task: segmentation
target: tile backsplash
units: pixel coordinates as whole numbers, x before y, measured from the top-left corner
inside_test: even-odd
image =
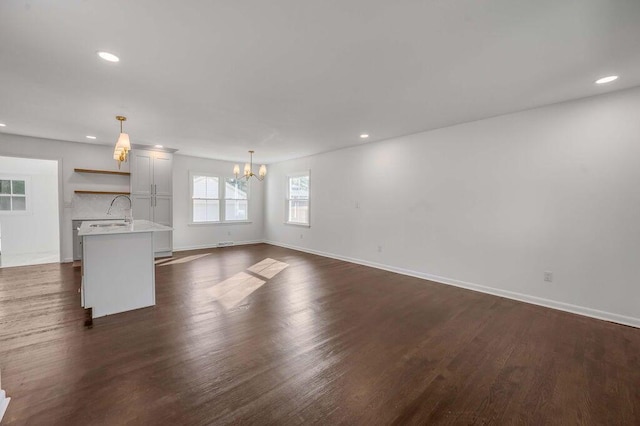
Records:
[[[124,211],[129,208],[129,202],[126,198],[122,197],[115,201],[110,215],[106,215],[112,201],[116,195],[107,194],[74,194],[72,201],[72,219],[105,219],[110,218],[119,219],[124,217]]]

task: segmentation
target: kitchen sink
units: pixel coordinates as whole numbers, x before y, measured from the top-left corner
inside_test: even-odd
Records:
[[[110,223],[108,224],[91,224],[90,227],[104,228],[113,227],[125,227],[129,225],[125,223]]]

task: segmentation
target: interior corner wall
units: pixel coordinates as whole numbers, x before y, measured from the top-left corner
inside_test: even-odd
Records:
[[[264,183],[251,178],[250,185],[249,208],[249,223],[203,224],[190,224],[190,205],[191,201],[189,181],[189,172],[203,172],[212,173],[221,177],[233,177],[233,166],[232,162],[180,155],[174,155],[173,172],[174,204],[173,211],[174,235],[174,250],[180,250],[215,247],[220,242],[233,242],[237,244],[257,243],[263,241],[264,217],[263,211],[264,207],[263,197]]]
[[[640,88],[627,90],[478,121],[270,165],[267,183],[265,236],[268,242],[393,270],[438,281],[637,326],[640,326],[640,219],[639,163],[640,153]],[[311,170],[311,228],[303,228],[283,224],[286,174]],[[544,271],[553,271],[553,282],[544,282]]]

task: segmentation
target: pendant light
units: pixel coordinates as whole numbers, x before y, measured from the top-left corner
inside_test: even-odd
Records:
[[[127,118],[123,116],[116,116],[116,120],[120,121],[120,132],[114,151],[114,158],[118,163],[119,170],[122,162],[126,162],[128,158],[128,152],[131,150],[131,146],[128,133],[123,133],[123,122],[127,120]]]

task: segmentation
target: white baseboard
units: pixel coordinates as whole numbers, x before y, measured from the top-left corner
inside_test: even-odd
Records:
[[[11,398],[6,397],[6,392],[0,389],[0,422],[1,422],[4,415],[11,399]]]
[[[265,243],[290,249],[371,267],[427,280],[480,292],[537,305],[598,319],[635,327],[640,329],[640,318],[636,318],[598,310],[557,301],[482,285],[430,274],[391,266],[363,260],[305,248],[268,240]]]
[[[241,245],[246,245],[253,244],[264,243],[264,240],[250,240],[252,241],[247,241],[233,242],[233,245],[229,246],[222,247],[218,247],[217,242],[216,243],[201,245],[192,246],[174,247],[172,251],[176,252],[201,249],[222,248],[231,247]]]

